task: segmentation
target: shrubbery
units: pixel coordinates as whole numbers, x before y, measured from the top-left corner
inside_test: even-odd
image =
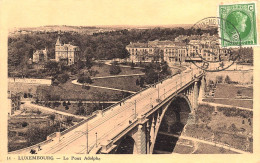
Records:
[[[220,111],[223,112],[224,115],[228,117],[232,117],[239,116],[243,118],[253,118],[253,112],[251,111],[244,110],[233,108],[223,107],[219,107],[217,108],[219,112]]]
[[[92,80],[89,76],[83,75],[79,76],[79,77],[77,81],[80,83],[86,83],[90,84],[94,82]]]

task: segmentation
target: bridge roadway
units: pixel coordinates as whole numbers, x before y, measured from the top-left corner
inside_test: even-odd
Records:
[[[103,142],[108,140],[112,140],[126,128],[128,127],[131,122],[129,121],[135,121],[138,115],[142,115],[151,110],[152,106],[156,106],[158,103],[156,99],[158,99],[158,91],[159,93],[159,98],[163,100],[174,93],[180,88],[191,81],[194,74],[199,75],[202,71],[196,68],[192,69],[188,69],[177,75],[171,77],[158,84],[154,87],[149,88],[133,96],[120,105],[116,105],[115,107],[111,108],[103,113],[103,115],[100,115],[90,120],[86,123],[78,127],[64,135],[59,138],[61,139],[56,138],[51,142],[42,146],[42,150],[36,152],[39,154],[84,154],[90,151],[98,146]],[[87,141],[88,143],[88,150],[87,147]],[[87,132],[87,127],[88,129],[88,135]]]

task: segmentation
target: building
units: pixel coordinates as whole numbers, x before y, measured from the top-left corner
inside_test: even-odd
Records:
[[[32,62],[35,63],[42,63],[47,62],[48,58],[47,54],[48,52],[46,48],[43,50],[35,50],[37,51],[33,53],[33,58]]]
[[[17,94],[12,94],[11,91],[8,91],[8,115],[10,115],[14,114],[14,111],[19,110],[20,110],[21,100],[20,96]]]
[[[219,56],[226,56],[225,60],[229,59],[226,54],[227,50],[220,47],[216,36],[204,35],[201,36],[193,35],[191,36],[180,36],[174,41],[164,40],[166,41],[161,41],[157,40],[153,41],[149,41],[146,43],[132,43],[132,42],[128,45],[126,47],[130,55],[129,60],[135,62],[139,62],[141,61],[146,62],[150,62],[154,60],[161,61],[162,59],[169,64],[181,63],[186,62],[194,62],[192,61],[201,62],[204,60],[211,61],[219,61],[221,57]]]
[[[63,44],[60,39],[60,37],[58,37],[58,38],[55,45],[55,58],[56,62],[63,62],[67,64],[67,65],[71,65],[77,62],[77,61],[79,54],[80,50],[78,46],[71,45],[70,43],[68,44]]]

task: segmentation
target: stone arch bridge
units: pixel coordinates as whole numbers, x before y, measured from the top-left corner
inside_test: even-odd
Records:
[[[195,68],[186,70],[177,75],[171,76],[127,98],[103,111],[98,112],[79,124],[66,131],[59,133],[40,144],[41,150],[36,152],[39,154],[84,154],[88,153],[93,154],[143,154],[162,153],[166,152],[171,153],[175,147],[175,142],[182,131],[184,126],[188,123],[193,123],[195,117],[194,113],[198,105],[198,101],[204,96],[205,82],[205,73],[199,69]],[[28,153],[32,148],[36,148],[40,145],[37,145],[9,153],[21,153]],[[172,137],[169,141],[164,138],[169,136]]]

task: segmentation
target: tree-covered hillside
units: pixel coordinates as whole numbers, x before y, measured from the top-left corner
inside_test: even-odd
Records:
[[[81,55],[83,59],[87,56],[91,57],[95,59],[102,59],[123,58],[127,57],[128,53],[125,48],[130,42],[144,42],[151,41],[156,39],[163,40],[173,40],[180,35],[189,35],[200,34],[205,33],[216,34],[216,30],[212,29],[207,31],[195,30],[180,28],[162,28],[156,28],[152,29],[142,29],[122,30],[106,32],[96,33],[89,35],[80,33],[70,32],[65,32],[61,33],[61,40],[65,43],[70,43],[79,46],[81,50]],[[54,50],[56,41],[58,37],[58,32],[33,32],[28,34],[22,34],[14,36],[10,36],[8,40],[8,62],[9,68],[17,68],[25,66],[29,58],[32,58],[32,53],[36,50],[47,48],[49,52],[49,57],[54,59]]]

